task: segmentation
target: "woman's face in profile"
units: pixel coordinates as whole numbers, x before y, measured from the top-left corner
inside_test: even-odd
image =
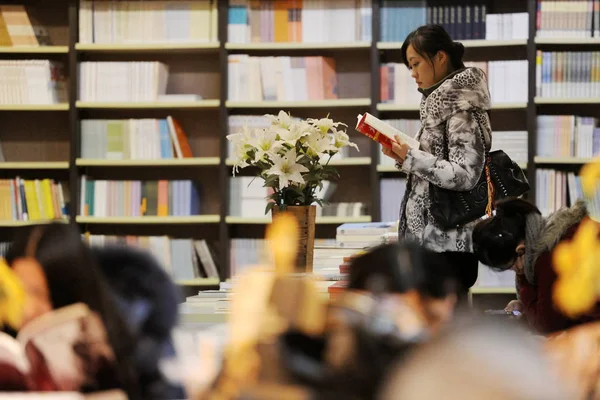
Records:
[[[42,267],[34,258],[28,257],[26,258],[20,258],[14,261],[11,267],[14,272],[21,281],[25,292],[25,307],[23,324],[26,324],[32,320],[52,310],[53,308],[48,285],[46,277]]]
[[[406,54],[408,65],[411,71],[411,75],[419,88],[428,88],[436,84],[437,82],[435,75],[434,60],[429,60],[418,53],[412,45],[408,45]]]

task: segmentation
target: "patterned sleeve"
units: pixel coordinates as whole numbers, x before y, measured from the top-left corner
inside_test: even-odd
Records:
[[[402,170],[426,180],[439,187],[450,190],[464,191],[471,190],[478,182],[483,171],[484,159],[484,145],[479,125],[471,112],[463,111],[452,116],[447,122],[449,160],[441,159],[430,153],[417,149],[410,149],[402,166]]]

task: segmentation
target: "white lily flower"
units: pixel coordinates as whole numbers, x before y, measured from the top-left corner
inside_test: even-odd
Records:
[[[276,131],[280,139],[287,144],[294,146],[296,145],[296,142],[302,138],[311,134],[313,130],[311,129],[310,125],[303,121],[298,123],[294,123],[287,128],[289,129],[285,129],[277,128]]]
[[[267,175],[275,175],[279,177],[279,190],[281,190],[288,185],[289,182],[297,183],[301,185],[305,183],[302,173],[310,172],[305,166],[297,163],[298,156],[295,149],[291,149],[286,153],[283,156],[278,154],[272,154],[272,158],[273,166],[267,171]]]
[[[332,119],[328,118],[323,118],[319,119],[308,119],[308,122],[312,124],[318,128],[322,133],[326,133],[330,130],[335,127],[336,128],[341,125],[343,126],[347,126],[347,125],[340,122],[334,122]]]
[[[332,151],[337,151],[337,149],[332,143],[331,137],[328,135],[323,135],[319,132],[315,132],[307,136],[306,143],[308,146],[308,152],[310,156],[316,156],[320,158],[326,153]]]
[[[348,146],[355,148],[358,151],[360,151],[358,147],[355,143],[351,142],[350,142],[348,134],[344,131],[341,130],[339,131],[335,129],[333,130],[334,142],[334,146],[339,149]]]
[[[280,113],[276,116],[269,114],[265,115],[270,121],[273,127],[281,128],[287,130],[289,126],[290,126],[292,122],[292,118],[291,115],[282,110],[278,112]]]
[[[264,159],[265,156],[270,153],[276,153],[283,148],[283,143],[277,140],[278,135],[274,132],[270,130],[261,130],[263,129],[255,131],[255,136],[251,139],[250,143],[255,151],[254,162],[258,162]]]

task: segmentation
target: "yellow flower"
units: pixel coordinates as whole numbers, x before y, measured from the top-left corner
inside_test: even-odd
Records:
[[[600,158],[593,161],[583,166],[580,172],[581,183],[584,194],[587,197],[592,197],[600,184]]]
[[[600,293],[600,240],[598,236],[600,232],[600,224],[590,219],[583,219],[572,241],[559,243],[553,253],[553,262],[558,278],[553,291],[553,300],[557,307],[568,316],[575,317],[591,310],[594,306]]]
[[[6,324],[17,330],[21,326],[23,319],[23,314],[25,297],[25,293],[21,283],[17,276],[13,272],[4,259],[0,257],[0,327]]]

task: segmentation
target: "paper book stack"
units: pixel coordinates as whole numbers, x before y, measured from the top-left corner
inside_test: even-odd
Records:
[[[377,245],[383,243],[383,236],[389,233],[393,233],[397,230],[396,223],[392,222],[377,222],[373,223],[348,223],[340,225],[336,231],[336,239],[337,245],[343,248],[345,247],[364,248],[372,247]]]
[[[228,313],[230,310],[232,290],[233,288],[234,282],[220,282],[218,290],[200,290],[197,295],[187,297],[185,303],[180,304],[180,312],[191,314],[219,314]]]

